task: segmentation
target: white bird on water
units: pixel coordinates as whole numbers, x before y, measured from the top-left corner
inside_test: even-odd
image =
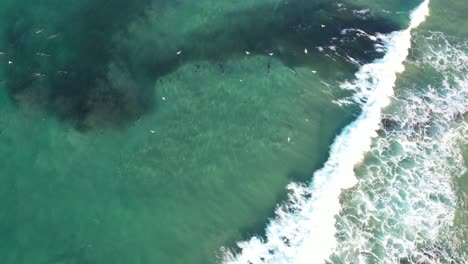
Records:
[[[57,33],[53,34],[47,37],[47,39],[53,39],[59,36],[60,34],[61,33]]]

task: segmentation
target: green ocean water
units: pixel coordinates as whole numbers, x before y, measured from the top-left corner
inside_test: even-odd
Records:
[[[305,180],[327,158],[327,149],[334,136],[353,116],[329,102],[335,92],[321,81],[331,82],[352,74],[353,66],[327,59],[313,51],[316,42],[291,31],[302,21],[319,28],[318,22],[308,18],[301,8],[312,10],[316,7],[296,0],[291,8],[278,1],[242,1],[238,3],[211,1],[146,1],[100,1],[70,2],[48,0],[37,2],[2,1],[2,81],[0,157],[2,213],[0,217],[0,262],[5,263],[213,263],[221,246],[232,245],[247,235],[260,232],[278,202],[285,198],[285,187],[290,180]],[[268,34],[258,34],[271,25],[279,29]],[[307,58],[303,51],[306,47],[311,50]],[[279,54],[268,57],[268,52]]]
[[[27,263],[44,258],[44,263],[50,263],[51,255],[59,259],[77,259],[78,264],[93,258],[98,264],[109,261],[119,263],[150,262],[158,260],[197,263],[196,256],[203,259],[213,254],[218,246],[237,240],[250,229],[261,226],[285,192],[284,188],[291,176],[303,178],[320,163],[335,132],[346,120],[345,112],[318,100],[309,87],[302,84],[302,91],[294,96],[279,92],[287,86],[276,86],[291,81],[301,85],[287,69],[283,69],[286,79],[267,77],[261,79],[244,74],[239,75],[249,84],[240,87],[238,78],[230,78],[231,86],[216,79],[217,85],[205,84],[191,73],[174,77],[173,84],[160,88],[167,99],[158,114],[144,117],[134,126],[121,130],[90,131],[84,134],[42,113],[32,110],[3,110],[2,117],[2,199],[7,207],[2,218],[2,233],[11,238],[3,240],[2,255],[12,259],[12,263]],[[296,112],[277,107],[263,114],[265,105],[291,105],[294,97]],[[186,88],[195,82],[213,89],[200,91],[198,95]],[[304,109],[308,98],[316,104],[316,110]],[[229,95],[230,102],[212,104]],[[332,115],[337,119],[332,124],[324,120]],[[317,134],[314,138],[309,137],[310,130]],[[257,67],[250,63],[241,65],[245,67]],[[215,66],[210,70],[220,74]],[[135,255],[141,256],[141,260],[134,260]],[[305,101],[298,105],[301,96]],[[269,89],[261,91],[261,86]],[[319,94],[323,100],[327,96]]]
[[[0,82],[0,237],[0,263],[216,263],[222,246],[233,247],[237,241],[262,233],[277,204],[287,199],[286,185],[291,181],[306,182],[328,157],[328,149],[334,138],[360,112],[357,107],[343,108],[332,102],[349,93],[338,88],[340,82],[352,78],[358,67],[344,58],[344,53],[365,63],[381,56],[367,38],[341,41],[341,29],[362,28],[369,32],[387,33],[407,26],[409,12],[421,1],[342,1],[349,9],[374,11],[368,16],[341,11],[334,1],[273,0],[213,1],[116,0],[72,1],[45,0],[33,2],[4,0],[0,5]],[[453,1],[450,5],[433,0],[433,17],[424,27],[466,37],[462,10],[466,10],[464,1]],[[327,47],[331,38],[336,38],[337,56],[321,52],[317,47]],[[461,213],[460,225],[466,225],[466,213]],[[466,190],[466,177],[460,180],[462,190]]]

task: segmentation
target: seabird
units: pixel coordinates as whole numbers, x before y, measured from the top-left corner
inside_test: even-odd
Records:
[[[59,37],[57,36],[61,33],[58,33],[51,35],[48,37],[46,38],[49,39],[53,39],[57,37]]]

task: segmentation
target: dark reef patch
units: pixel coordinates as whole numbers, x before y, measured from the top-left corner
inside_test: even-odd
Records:
[[[343,35],[342,30],[348,28],[359,28],[371,34],[377,32],[385,33],[396,30],[400,27],[380,17],[359,18],[348,12],[340,11],[336,3],[328,1],[312,1],[296,0],[282,1],[277,4],[260,4],[243,10],[220,12],[206,23],[190,32],[179,32],[177,26],[168,29],[166,24],[161,22],[168,7],[174,9],[174,5],[184,5],[183,1],[147,0],[91,0],[74,3],[67,1],[48,0],[37,3],[13,3],[1,13],[9,23],[2,26],[5,53],[12,64],[6,66],[6,87],[11,98],[19,105],[34,105],[83,130],[109,126],[116,127],[123,126],[156,109],[154,82],[160,77],[172,72],[183,64],[200,60],[208,60],[219,66],[221,74],[225,71],[223,64],[227,60],[246,55],[247,50],[253,55],[273,53],[289,67],[306,66],[311,62],[309,57],[303,56],[304,47],[311,49],[309,53],[318,53],[317,46],[335,46],[338,59],[346,60],[347,56],[354,58],[363,63],[368,62],[381,55],[375,51],[373,41],[366,37],[355,35]],[[184,53],[176,54],[179,49]]]
[[[6,52],[13,63],[7,69],[6,85],[11,97],[19,104],[32,104],[44,109],[64,120],[70,120],[79,128],[93,127],[107,123],[118,124],[150,109],[152,102],[147,101],[149,97],[139,96],[138,85],[129,73],[119,73],[115,76],[109,76],[119,70],[118,65],[109,65],[114,55],[114,43],[112,36],[133,20],[142,14],[149,2],[145,0],[128,1],[124,0],[102,1],[81,1],[79,5],[61,4],[54,0],[23,6],[16,4],[4,12],[12,15],[10,19],[11,23],[5,30],[5,40],[9,46]]]

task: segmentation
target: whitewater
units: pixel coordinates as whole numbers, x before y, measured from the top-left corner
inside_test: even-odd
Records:
[[[396,93],[390,106],[384,110],[381,127],[378,132],[379,136],[374,140],[364,163],[354,168],[360,183],[351,189],[344,192],[343,208],[336,220],[338,245],[331,257],[332,263],[466,263],[467,258],[463,240],[464,225],[457,224],[456,215],[457,208],[463,208],[463,198],[457,195],[457,178],[462,177],[467,172],[462,153],[468,142],[468,124],[465,119],[468,108],[468,81],[466,74],[468,67],[468,41],[455,41],[441,32],[419,32],[413,36],[413,42],[418,48],[413,49],[414,56],[405,63],[413,72],[399,77]],[[422,77],[414,71],[426,73]]]
[[[359,182],[354,171],[355,167],[363,161],[364,157],[371,149],[372,141],[378,136],[377,131],[381,128],[382,109],[389,105],[394,94],[394,87],[398,74],[403,72],[405,68],[403,64],[408,56],[411,45],[411,32],[421,24],[429,14],[429,1],[426,0],[411,13],[411,22],[407,29],[389,34],[375,36],[383,42],[386,52],[383,58],[362,66],[356,74],[354,81],[343,83],[343,89],[354,90],[353,100],[361,105],[362,111],[356,120],[347,126],[336,138],[331,147],[329,158],[322,169],[315,172],[310,185],[292,183],[288,185],[290,193],[288,202],[277,208],[275,217],[268,225],[266,229],[266,240],[255,236],[248,241],[238,242],[241,252],[237,255],[223,248],[223,263],[323,263],[330,260],[330,256],[338,246],[337,235],[336,219],[342,209],[340,198],[343,190],[351,188]]]

